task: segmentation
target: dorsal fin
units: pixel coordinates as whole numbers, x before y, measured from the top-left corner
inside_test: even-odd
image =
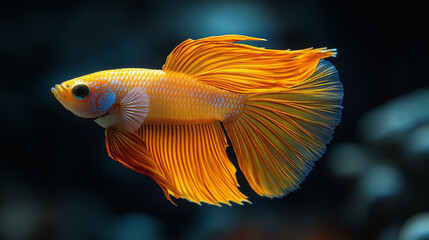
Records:
[[[240,41],[258,40],[260,41],[264,39],[250,37],[238,35],[226,35],[222,36],[210,37],[196,40],[188,39],[175,48],[168,57],[163,69],[165,72],[178,72],[193,76],[197,80],[218,88],[234,92],[243,93],[249,93],[264,92],[268,90],[278,90],[295,85],[304,80],[313,74],[320,59],[336,55],[335,49],[329,49],[323,48],[315,49],[311,48],[293,51],[289,50],[274,50],[234,43]]]

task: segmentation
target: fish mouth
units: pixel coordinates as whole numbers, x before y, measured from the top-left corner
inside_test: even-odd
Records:
[[[96,119],[101,118],[106,116],[110,113],[108,112],[105,113],[100,116],[91,118],[84,118],[83,116],[84,119],[89,120],[98,120]]]
[[[55,86],[51,88],[51,92],[55,95],[56,98],[60,97],[65,98],[67,96],[68,92],[66,88],[63,84],[55,84]]]

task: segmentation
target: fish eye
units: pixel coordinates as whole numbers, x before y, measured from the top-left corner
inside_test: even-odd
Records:
[[[90,92],[90,90],[89,86],[85,83],[77,83],[72,87],[71,91],[73,95],[75,98],[80,100],[84,99],[89,96]]]

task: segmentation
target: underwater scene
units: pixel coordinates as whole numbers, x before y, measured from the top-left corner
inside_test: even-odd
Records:
[[[346,240],[363,239],[386,240],[429,240],[429,80],[424,8],[413,3],[377,5],[372,2],[273,0],[192,1],[188,0],[100,1],[90,0],[69,3],[59,1],[21,2],[6,1],[0,9],[1,111],[2,133],[0,163],[0,240],[242,240]]]

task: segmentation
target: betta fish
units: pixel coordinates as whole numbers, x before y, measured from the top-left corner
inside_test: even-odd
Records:
[[[161,70],[138,68],[128,68],[102,71],[75,78],[56,85],[50,90],[61,104],[77,116],[93,120],[105,129],[105,144],[109,156],[128,168],[151,177],[158,183],[167,198],[172,201],[171,196],[185,199],[198,204],[205,203],[217,205],[249,202],[248,197],[238,189],[235,166],[229,161],[226,151],[228,135],[237,159],[238,165],[252,189],[259,195],[272,198],[284,196],[298,187],[324,152],[341,117],[343,90],[336,68],[323,58],[336,57],[336,49],[310,48],[299,50],[274,50],[257,47],[237,42],[263,39],[237,35],[224,35],[193,40],[189,39],[177,46],[170,54]]]

